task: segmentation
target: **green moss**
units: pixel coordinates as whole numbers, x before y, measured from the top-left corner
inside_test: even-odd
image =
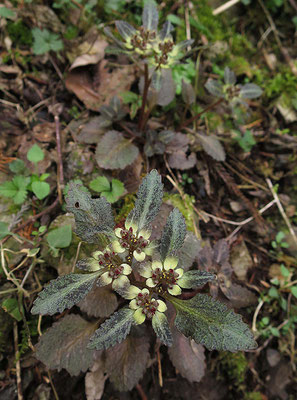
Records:
[[[263,398],[262,394],[259,392],[249,392],[245,393],[245,394],[243,399],[246,400],[262,400]]]
[[[24,24],[22,20],[19,20],[15,22],[8,22],[7,25],[7,30],[10,38],[13,42],[14,44],[21,45],[31,46],[33,42],[32,34],[30,29]]]
[[[218,362],[217,367],[219,371],[227,375],[228,379],[232,380],[232,384],[239,389],[240,388],[241,390],[246,386],[244,385],[246,372],[248,368],[248,363],[244,353],[240,352],[236,353],[224,352],[220,352],[217,362]]]
[[[195,203],[195,199],[194,196],[191,196],[187,194],[184,194],[184,199],[178,194],[170,194],[165,192],[163,200],[168,202],[172,204],[172,206],[173,206],[179,209],[179,210],[183,215],[186,221],[187,229],[195,233],[194,223],[197,218],[196,214],[194,210],[193,205]]]
[[[125,220],[130,212],[134,207],[135,200],[136,198],[134,194],[127,194],[124,199],[122,207],[121,207],[119,212],[115,218],[115,219],[116,225],[124,220]]]

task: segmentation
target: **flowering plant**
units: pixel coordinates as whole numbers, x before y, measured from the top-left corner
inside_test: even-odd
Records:
[[[93,199],[74,184],[70,188],[67,198],[67,209],[74,213],[78,235],[85,241],[97,244],[101,248],[92,253],[91,257],[78,261],[76,267],[79,272],[60,277],[50,283],[39,295],[35,302],[32,310],[32,314],[54,314],[65,310],[82,301],[94,287],[109,287],[123,298],[122,306],[98,327],[90,338],[88,349],[107,349],[124,340],[134,326],[150,322],[161,343],[171,347],[174,340],[167,314],[168,303],[172,304],[176,313],[174,324],[178,331],[211,349],[236,351],[254,348],[256,344],[251,333],[240,317],[206,294],[197,294],[188,300],[182,300],[182,291],[204,286],[208,282],[214,281],[217,277],[212,273],[207,271],[193,270],[185,271],[180,256],[180,251],[183,247],[187,231],[184,218],[176,208],[170,213],[159,241],[151,241],[151,224],[159,212],[163,195],[163,188],[160,175],[153,169],[144,179],[139,188],[135,208],[131,211],[122,227],[115,227],[111,207],[105,198]]]

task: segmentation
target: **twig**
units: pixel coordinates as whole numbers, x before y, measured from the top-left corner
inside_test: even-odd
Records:
[[[18,346],[18,332],[17,321],[14,321],[13,327],[14,341],[15,352],[16,366],[17,389],[18,399],[19,400],[24,400],[24,398],[22,392],[21,372],[20,357]]]
[[[160,387],[163,387],[163,383],[162,370],[161,359],[160,357],[159,344],[156,350],[158,365],[158,373],[159,383]]]
[[[54,120],[55,118],[56,134],[57,151],[58,155],[58,185],[57,185],[59,201],[62,206],[63,201],[62,194],[62,190],[64,187],[64,179],[63,166],[62,153],[61,146],[60,125],[59,116],[55,114]]]
[[[184,129],[190,124],[200,118],[203,114],[221,103],[224,99],[222,97],[215,102],[206,107],[206,108],[199,113],[194,116],[188,120],[184,122],[185,123],[181,126],[180,126],[179,130],[183,130]]]
[[[266,180],[266,181],[271,192],[275,200],[278,207],[279,211],[285,222],[294,241],[297,246],[297,238],[293,228],[285,212],[277,194],[274,189],[271,181],[268,177]]]
[[[253,332],[257,332],[256,324],[258,315],[264,303],[264,300],[261,300],[258,305],[253,316],[252,329]]]
[[[144,391],[140,384],[138,384],[137,383],[136,388],[140,396],[141,400],[148,400],[148,399],[145,393],[144,392]]]
[[[49,52],[48,54],[49,60],[50,60],[57,74],[62,82],[64,82],[63,76],[58,66],[53,58]]]
[[[186,32],[186,36],[187,40],[190,40],[191,38],[191,30],[189,18],[189,2],[186,0],[185,3],[185,18]],[[189,51],[191,50],[191,46],[188,46],[187,49],[187,51]]]
[[[33,216],[32,216],[26,221],[22,224],[14,229],[14,233],[20,230],[21,230],[29,224],[33,222],[42,216],[46,214],[50,211],[56,207],[59,202],[59,198],[57,197],[53,203],[48,207],[41,212]],[[10,235],[8,235],[0,241],[0,243],[4,244],[8,239],[9,239]]]
[[[49,379],[54,395],[56,400],[59,400],[59,397],[57,392],[53,383],[52,377],[50,372],[49,370],[47,371]]]
[[[268,10],[262,0],[258,0],[258,1],[266,16],[267,20],[268,20],[274,34],[276,42],[285,60],[289,65],[294,75],[297,76],[297,68],[295,65],[288,52],[282,45],[276,26]]]
[[[81,241],[80,241],[77,248],[76,254],[72,267],[72,272],[74,272],[76,264],[79,254],[81,246],[83,242]]]
[[[242,0],[229,0],[224,4],[214,10],[213,11],[213,15],[217,15],[227,10]]]

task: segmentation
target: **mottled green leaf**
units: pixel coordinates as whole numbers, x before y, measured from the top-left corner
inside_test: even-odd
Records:
[[[214,96],[224,98],[223,87],[222,83],[213,79],[208,79],[208,80],[205,85],[206,89]]]
[[[157,31],[158,25],[158,11],[155,4],[152,0],[148,0],[146,4],[144,5],[142,17],[143,27],[148,30],[151,31]]]
[[[110,377],[111,381],[117,390],[122,391],[130,391],[139,381],[142,377],[146,369],[149,356],[149,337],[146,332],[145,327],[140,326],[133,329],[130,335],[121,343],[111,348],[106,351],[106,371]]]
[[[134,322],[134,318],[133,317],[134,311],[129,308],[123,308],[116,312],[99,327],[91,338],[89,343],[88,348],[97,350],[106,349],[113,346],[117,343],[119,343],[123,341],[129,333]]]
[[[101,272],[97,272],[90,274],[71,274],[59,277],[55,280],[51,281],[39,294],[37,298],[34,302],[34,306],[31,310],[32,314],[39,314],[43,315],[47,314],[52,315],[59,312],[60,313],[66,309],[71,307],[76,304],[86,296],[88,292],[92,289],[94,282]]]
[[[225,84],[232,85],[234,85],[236,82],[236,76],[234,72],[228,67],[226,67],[224,71],[224,78]]]
[[[67,208],[68,211],[73,213],[75,217],[77,235],[83,240],[91,243],[95,243],[98,241],[98,237],[100,233],[108,234],[112,232],[114,225],[114,221],[111,206],[104,197],[97,199],[92,199],[89,194],[81,190],[79,185],[71,184],[66,198]]]
[[[212,281],[216,279],[215,275],[209,272],[205,271],[201,271],[195,270],[197,271],[188,271],[184,273],[182,277],[178,280],[178,285],[183,288],[186,289],[190,289],[198,287],[203,286],[208,282]]]
[[[137,147],[131,143],[131,140],[125,139],[121,133],[117,131],[113,130],[105,133],[104,135],[98,143],[95,157],[98,164],[101,168],[108,169],[123,169],[128,165],[132,164],[138,155],[139,151]]]
[[[114,22],[118,31],[122,38],[126,40],[132,37],[136,32],[135,28],[128,23],[124,21],[119,20]]]
[[[247,325],[242,321],[242,317],[236,314],[221,303],[204,294],[199,294],[189,300],[181,300],[171,296],[170,300],[178,313],[175,320],[175,325],[179,331],[183,333],[186,337],[191,337],[198,343],[202,344],[210,350],[222,350],[235,351],[255,349],[257,346],[252,333]]]
[[[50,246],[54,248],[65,248],[69,246],[71,242],[72,238],[72,232],[71,225],[65,225],[50,231],[47,236],[47,241]]]
[[[171,346],[172,344],[173,338],[172,340],[172,335],[166,315],[164,313],[156,312],[156,313],[152,319],[152,326],[157,336],[163,344],[167,346]]]
[[[71,314],[66,316],[55,323],[41,337],[36,347],[36,358],[41,361],[50,369],[57,369],[59,372],[63,367],[72,375],[77,375],[81,372],[85,372],[93,363],[93,355],[94,351],[86,348],[90,337],[96,328],[96,324],[88,322],[78,315]]]
[[[160,209],[162,203],[163,193],[163,185],[161,181],[161,177],[156,170],[152,170],[143,180],[141,184],[137,193],[137,198],[134,209],[129,213],[127,220],[130,222],[136,223],[138,226],[139,231],[150,224],[157,215]]]
[[[240,89],[240,96],[244,98],[249,99],[257,98],[261,96],[263,92],[261,88],[257,85],[255,84],[250,83],[243,85]]]
[[[164,260],[167,256],[175,254],[183,245],[186,234],[186,227],[185,220],[183,216],[179,210],[176,207],[170,214],[168,218],[162,234],[160,245],[160,249],[161,259]]]

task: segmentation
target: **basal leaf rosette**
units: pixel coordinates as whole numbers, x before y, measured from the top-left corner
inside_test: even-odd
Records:
[[[152,255],[153,243],[149,241],[151,235],[151,231],[143,229],[139,230],[137,224],[125,221],[125,228],[116,228],[114,232],[116,239],[112,243],[113,248],[115,252],[122,253],[128,251],[129,253],[127,259],[129,262],[132,261],[132,255],[138,262],[144,261],[146,255]]]

